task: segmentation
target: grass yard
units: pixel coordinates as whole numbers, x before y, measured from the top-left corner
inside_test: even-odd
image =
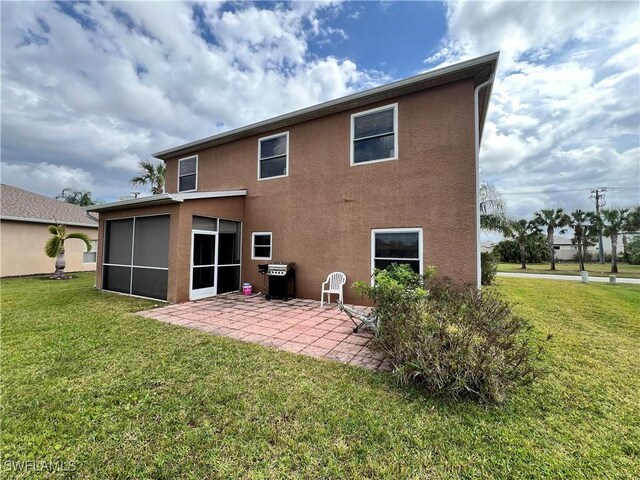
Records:
[[[533,324],[540,339],[550,332],[555,336],[543,359],[550,373],[530,389],[518,392],[511,402],[499,408],[485,409],[468,401],[452,405],[396,386],[389,375],[230,340],[136,316],[133,312],[152,306],[153,302],[93,291],[93,277],[85,274],[73,281],[55,282],[31,278],[2,280],[2,365],[1,436],[3,477],[51,478],[51,473],[8,472],[12,461],[61,462],[73,471],[57,475],[78,478],[526,478],[640,478],[640,291],[637,286],[558,282],[512,278],[499,279],[498,287]]]
[[[571,275],[580,276],[579,264],[576,262],[560,262],[556,264],[556,271],[550,271],[550,263],[537,263],[527,264],[527,270],[522,270],[520,264],[510,263],[498,263],[498,272],[531,273],[535,273]],[[640,279],[640,265],[631,265],[627,263],[618,263],[619,273],[615,275],[620,278],[636,278]],[[610,275],[611,266],[610,263],[601,264],[597,263],[585,263],[585,267],[591,276],[606,277]]]

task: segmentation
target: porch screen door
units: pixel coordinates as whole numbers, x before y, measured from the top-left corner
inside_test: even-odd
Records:
[[[196,299],[211,296],[216,294],[216,261],[217,233],[209,231],[194,231],[192,233],[191,292],[190,299]]]

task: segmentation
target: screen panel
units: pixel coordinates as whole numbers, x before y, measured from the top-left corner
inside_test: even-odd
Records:
[[[131,271],[131,267],[114,266],[104,265],[103,270],[102,289],[128,294],[130,293]]]
[[[218,294],[236,291],[240,289],[240,266],[227,266],[223,267],[218,267],[218,283],[217,292]]]
[[[168,268],[169,234],[169,215],[160,216],[140,217],[136,218],[135,226],[134,247],[134,260],[133,264],[137,266],[147,266],[164,268]]]
[[[133,271],[132,288],[131,294],[163,300],[166,300],[167,296],[168,270],[164,270],[138,268],[134,267]]]
[[[106,220],[105,245],[105,256],[104,263],[127,265],[131,265],[131,259],[133,236],[133,218],[127,218],[129,219]]]

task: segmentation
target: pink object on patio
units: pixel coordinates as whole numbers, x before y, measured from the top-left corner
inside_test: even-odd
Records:
[[[200,301],[167,306],[138,313],[140,315],[158,320],[244,341],[277,348],[290,352],[337,361],[372,369],[390,370],[390,364],[382,355],[367,348],[373,334],[367,331],[353,332],[353,325],[347,316],[337,308],[322,308],[318,306],[317,300],[293,299],[287,302],[281,301],[267,301],[260,295],[246,296],[239,294],[227,294]]]
[[[246,296],[250,296],[252,293],[252,285],[248,283],[243,283],[242,287],[243,293]]]

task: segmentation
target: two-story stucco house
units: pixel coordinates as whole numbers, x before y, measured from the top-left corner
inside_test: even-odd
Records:
[[[101,289],[179,302],[238,290],[244,281],[262,291],[263,281],[257,265],[273,262],[295,262],[296,297],[320,298],[320,285],[331,271],[346,273],[345,301],[361,301],[348,286],[354,281],[370,279],[373,270],[395,262],[409,263],[418,273],[431,264],[442,274],[463,282],[478,282],[479,274],[478,150],[498,57],[497,53],[450,66],[156,153],[166,164],[166,194],[100,205],[88,209],[99,214],[99,237],[102,248],[98,253],[97,286]]]

